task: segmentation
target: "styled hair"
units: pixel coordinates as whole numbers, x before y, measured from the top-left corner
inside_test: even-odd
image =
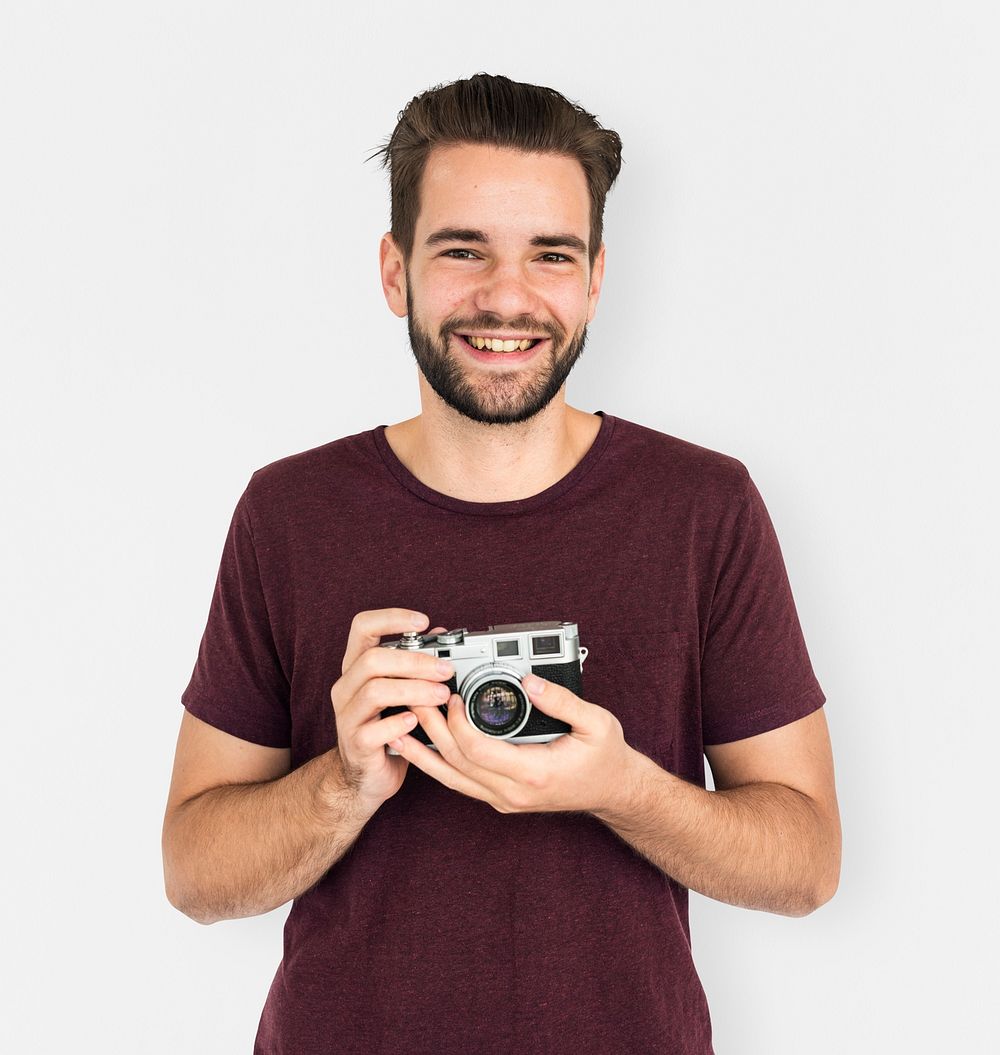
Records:
[[[584,168],[590,199],[589,261],[592,267],[603,238],[603,216],[606,197],[622,165],[620,135],[602,127],[592,115],[554,89],[510,80],[505,76],[477,73],[473,77],[435,86],[414,97],[398,115],[398,122],[387,141],[370,158],[381,156],[381,166],[389,170],[391,198],[391,233],[408,264],[412,254],[416,222],[420,207],[420,185],[427,158],[435,146],[463,143],[484,143],[531,152],[545,152],[576,158]]]

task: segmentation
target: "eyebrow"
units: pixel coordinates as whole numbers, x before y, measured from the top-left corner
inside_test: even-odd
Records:
[[[440,228],[432,233],[425,242],[425,246],[430,247],[449,242],[470,242],[484,244],[489,244],[489,239],[485,232],[475,229],[453,228]],[[587,244],[575,235],[564,233],[533,236],[529,243],[533,246],[549,248],[569,248],[581,253],[587,253]]]

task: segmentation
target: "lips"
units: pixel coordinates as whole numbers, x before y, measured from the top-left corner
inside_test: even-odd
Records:
[[[480,350],[474,346],[461,334],[454,334],[456,341],[470,357],[481,363],[496,363],[514,365],[528,361],[536,355],[539,349],[547,346],[548,338],[532,338],[533,343],[525,350],[517,350],[509,352],[494,352],[485,348]]]

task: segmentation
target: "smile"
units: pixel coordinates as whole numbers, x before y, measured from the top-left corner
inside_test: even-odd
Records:
[[[525,351],[533,347],[546,338],[534,337],[512,337],[485,335],[457,334],[461,339],[474,348],[493,352],[504,352]]]

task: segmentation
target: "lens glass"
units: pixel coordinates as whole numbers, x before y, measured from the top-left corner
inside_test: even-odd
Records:
[[[501,735],[516,728],[524,718],[526,707],[525,699],[522,692],[514,685],[507,681],[493,680],[485,683],[475,690],[470,701],[470,710],[473,723],[484,732],[494,735]]]

